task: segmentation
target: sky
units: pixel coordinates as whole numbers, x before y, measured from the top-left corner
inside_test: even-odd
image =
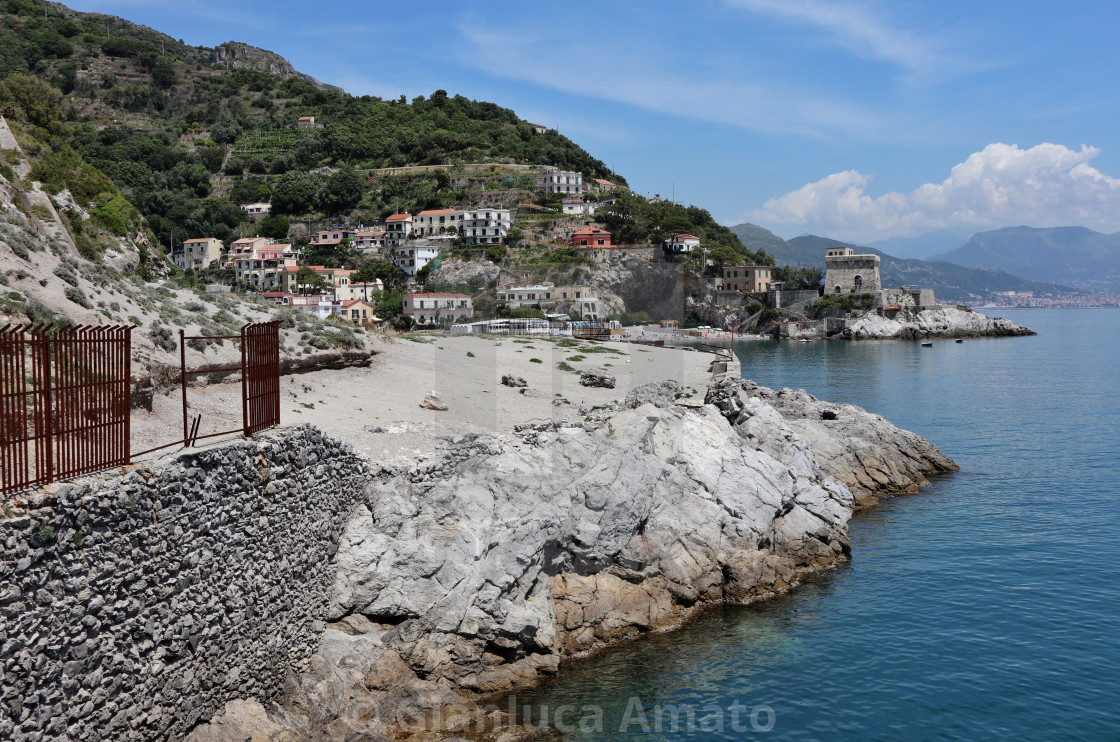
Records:
[[[410,98],[440,89],[511,108],[522,118],[556,128],[627,178],[633,190],[704,207],[725,225],[750,221],[787,238],[808,233],[863,243],[942,230],[965,234],[1007,226],[1085,226],[1109,233],[1120,231],[1120,56],[1115,52],[1120,3],[947,0],[683,0],[528,2],[395,2],[244,0],[71,0],[74,9],[118,15],[203,47],[236,40],[275,51],[301,71],[356,95]]]

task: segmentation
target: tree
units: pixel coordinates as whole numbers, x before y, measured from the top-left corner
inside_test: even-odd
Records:
[[[287,238],[290,226],[289,220],[287,216],[270,214],[262,219],[260,223],[260,235],[278,240],[283,240]]]
[[[329,212],[347,211],[353,208],[361,199],[363,191],[363,180],[353,169],[345,168],[329,178],[327,182],[319,193],[318,202],[321,208]]]
[[[319,188],[318,180],[313,176],[307,173],[295,172],[289,172],[277,179],[273,187],[272,206],[274,211],[283,214],[307,213],[315,203]]]
[[[323,293],[331,290],[331,284],[324,277],[319,275],[309,267],[305,266],[297,270],[296,281],[298,289],[301,294],[312,293]]]
[[[721,245],[714,248],[708,253],[708,257],[715,265],[717,269],[721,268],[725,265],[737,263],[742,260],[742,256],[729,246]]]

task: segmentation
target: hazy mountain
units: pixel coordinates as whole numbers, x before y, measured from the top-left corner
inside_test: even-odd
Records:
[[[1062,289],[1054,284],[1023,279],[1000,270],[970,268],[946,262],[896,258],[877,249],[807,234],[787,241],[793,249],[791,253],[801,259],[816,255],[814,264],[823,268],[826,248],[847,246],[859,253],[880,255],[881,280],[885,287],[903,286],[933,289],[940,300],[957,301],[987,298],[992,292],[1009,291],[1032,291],[1039,295],[1052,294]],[[780,263],[782,258],[772,252]]]
[[[881,250],[890,255],[900,258],[928,259],[932,256],[952,250],[967,242],[972,233],[949,230],[939,230],[912,237],[896,237],[870,242],[869,246]]]
[[[1106,235],[1084,227],[1040,228],[1011,227],[976,234],[963,246],[936,256],[937,259],[968,267],[981,267],[1001,269],[1032,279],[1056,281],[1084,288],[1113,291],[1120,291],[1120,233]]]
[[[819,257],[810,249],[802,250],[764,228],[748,223],[730,226],[731,231],[738,236],[744,247],[754,251],[765,249],[767,253],[774,257],[778,265],[786,265],[802,268],[813,267],[819,265],[823,266],[823,251]]]

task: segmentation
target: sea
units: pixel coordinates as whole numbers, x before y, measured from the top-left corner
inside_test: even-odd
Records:
[[[856,515],[850,525],[852,559],[781,596],[753,606],[710,608],[680,630],[648,637],[566,665],[553,682],[515,700],[519,714],[566,740],[1120,740],[1120,312],[1112,308],[993,312],[1036,330],[1035,337],[938,340],[929,348],[916,341],[745,341],[735,344],[746,377],[773,388],[803,388],[822,399],[859,405],[931,440],[960,465],[960,472],[938,477],[916,495],[895,497]]]

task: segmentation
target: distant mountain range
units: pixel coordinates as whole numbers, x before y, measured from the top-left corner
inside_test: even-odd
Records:
[[[932,256],[952,250],[966,243],[969,239],[971,233],[952,230],[941,230],[912,237],[897,237],[871,242],[867,245],[898,258],[910,258],[928,260]]]
[[[1062,282],[1082,289],[1106,291],[1111,293],[1120,292],[1120,233],[1108,235],[1083,227],[1038,228],[1010,227],[976,234],[962,246],[935,256],[933,260],[944,260],[964,266],[1002,269],[1033,280]]]
[[[888,287],[907,286],[933,289],[939,299],[950,301],[985,299],[995,292],[1013,291],[1020,292],[1029,291],[1039,294],[1051,294],[1064,288],[1051,283],[1020,278],[1003,270],[962,266],[949,262],[898,258],[877,249],[812,235],[800,236],[787,241],[756,225],[742,224],[730,227],[746,248],[755,251],[763,247],[779,264],[800,267],[825,267],[824,255],[827,247],[850,246],[858,252],[876,254],[881,257],[880,269],[883,285]]]

